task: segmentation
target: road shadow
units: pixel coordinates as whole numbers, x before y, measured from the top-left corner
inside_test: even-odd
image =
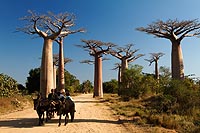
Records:
[[[4,120],[0,120],[0,127],[6,127],[21,128],[28,128],[38,126],[38,118],[21,118],[19,119]]]
[[[17,118],[19,119],[4,120],[0,120],[0,128],[2,127],[17,128],[27,128],[40,127],[39,125],[38,118]],[[44,123],[47,124],[53,123],[57,124],[59,120],[57,119],[59,118],[51,118],[53,119],[49,120],[46,122]],[[64,118],[63,116],[61,122],[64,123]]]
[[[80,123],[84,122],[91,123],[104,123],[117,124],[130,123],[134,121],[130,120],[109,120],[95,119],[74,119],[73,123]]]
[[[38,118],[21,118],[19,119],[4,120],[0,120],[0,129],[1,127],[18,128],[31,128],[40,126],[38,124]],[[93,119],[75,119],[73,120],[75,121],[71,122],[69,118],[69,123],[84,123],[84,122],[89,123],[104,123],[119,124],[128,123],[126,122],[130,123],[132,121],[128,120],[109,120]],[[58,124],[58,118],[54,118],[52,119],[47,122],[44,123],[48,124],[53,123]],[[64,123],[64,117],[62,117],[61,123]]]
[[[91,123],[105,123],[118,124],[122,124],[120,121],[116,120],[108,120],[94,119],[75,119],[73,123],[80,123],[84,122]]]
[[[76,103],[101,103],[101,101],[73,101]]]
[[[82,123],[86,122],[87,123],[106,123],[110,124],[108,123],[113,124],[121,124],[125,122],[126,121],[118,120],[108,120],[94,119],[74,119],[74,121],[72,122],[71,121],[69,118],[69,123]],[[49,121],[47,122],[49,123],[58,123],[58,119],[53,119]],[[62,121],[60,122],[64,123],[64,117],[62,117]]]

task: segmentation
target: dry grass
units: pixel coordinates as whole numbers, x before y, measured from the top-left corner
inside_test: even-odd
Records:
[[[106,94],[104,95],[104,99],[103,101],[107,103],[107,105],[111,107],[115,112],[116,115],[123,116],[124,119],[130,120],[134,123],[136,124],[143,125],[149,124],[152,126],[156,126],[163,127],[169,129],[174,129],[178,131],[179,132],[194,132],[195,130],[199,131],[198,125],[195,125],[193,119],[186,116],[181,116],[173,114],[159,113],[154,110],[150,107],[149,106],[151,105],[146,103],[150,103],[157,102],[154,98],[138,99],[129,99],[131,100],[125,102],[122,98],[116,95],[112,94]],[[156,104],[152,104],[155,106],[156,106]]]
[[[29,107],[32,107],[32,98],[29,96],[24,96],[16,95],[18,96],[11,97],[7,98],[9,97],[0,98],[0,105],[1,109],[0,110],[0,114],[5,114],[20,110],[22,110]]]

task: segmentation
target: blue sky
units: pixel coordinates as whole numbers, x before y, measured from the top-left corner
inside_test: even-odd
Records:
[[[67,12],[72,13],[76,15],[75,28],[84,28],[88,31],[82,35],[81,33],[70,35],[64,40],[64,56],[70,58],[74,61],[66,65],[65,68],[82,82],[86,80],[93,81],[93,65],[81,64],[80,61],[88,59],[92,59],[87,52],[73,45],[76,44],[84,44],[79,40],[83,39],[90,40],[88,39],[99,40],[105,42],[111,42],[123,47],[124,45],[132,43],[135,44],[133,49],[140,49],[136,54],[146,54],[131,64],[140,64],[144,67],[143,72],[154,73],[154,65],[150,66],[144,59],[149,59],[149,53],[162,52],[166,54],[160,58],[159,66],[171,67],[171,44],[169,40],[157,38],[135,30],[135,28],[144,26],[144,27],[159,19],[161,20],[174,19],[184,20],[200,18],[200,7],[199,9],[200,1],[198,0],[149,0],[31,0],[2,0],[0,6],[0,55],[1,59],[0,68],[0,72],[9,75],[18,81],[18,83],[25,84],[28,74],[31,69],[39,67],[41,62],[40,57],[41,57],[43,41],[42,38],[34,38],[32,36],[19,32],[15,32],[16,28],[22,26],[23,22],[18,19],[28,14],[27,10],[32,10],[38,13],[46,13],[49,11],[56,13]],[[199,71],[200,64],[198,60],[200,56],[200,38],[185,38],[182,42],[182,46],[185,70],[185,75],[193,73],[198,77],[200,76],[200,69]],[[111,56],[106,56],[111,60],[103,62],[103,81],[107,81],[117,78],[117,71],[111,70],[114,66],[114,64],[119,62],[119,60]],[[54,54],[58,53],[58,46],[55,42],[52,49]]]

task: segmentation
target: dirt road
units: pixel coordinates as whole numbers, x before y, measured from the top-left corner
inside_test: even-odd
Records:
[[[58,117],[54,118],[47,123],[45,123],[45,126],[38,126],[38,118],[36,112],[32,109],[34,108],[27,109],[23,111],[16,112],[9,114],[0,116],[0,133],[60,133],[64,132],[73,133],[139,133],[148,132],[151,130],[138,127],[137,127],[132,124],[126,123],[118,119],[117,116],[114,116],[112,110],[111,112],[110,108],[104,105],[96,99],[92,98],[92,94],[83,94],[72,98],[75,100],[76,108],[75,118],[74,122],[69,122],[65,127],[64,125],[64,121],[63,119],[62,124],[59,128],[58,125]],[[166,132],[168,132],[167,129]]]

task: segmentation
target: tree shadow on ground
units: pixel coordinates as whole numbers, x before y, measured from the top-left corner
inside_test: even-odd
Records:
[[[40,126],[38,124],[38,118],[20,118],[18,119],[4,120],[0,120],[0,129],[1,127],[18,128],[29,128],[36,127]],[[95,119],[75,119],[73,120],[75,121],[71,122],[69,118],[69,123],[84,123],[84,122],[89,123],[104,123],[119,124],[128,123],[126,122],[130,123],[132,121],[128,120],[111,120]],[[58,124],[58,118],[54,118],[52,119],[47,122],[44,123],[46,124],[54,124],[52,123]],[[62,116],[61,124],[62,123],[64,123],[64,116]]]
[[[1,120],[0,118],[0,128],[2,127],[17,128],[29,128],[36,127],[40,127],[39,124],[38,118],[20,118],[16,119],[6,120]],[[48,122],[43,122],[46,124],[54,123],[58,123],[58,118],[53,118],[55,119],[48,120]],[[62,119],[61,122],[64,123],[64,119]]]
[[[96,119],[75,119],[73,123],[80,123],[84,122],[91,123],[105,123],[118,124],[122,124],[121,121],[117,120],[110,120]]]
[[[0,127],[6,127],[21,128],[28,128],[38,126],[38,118],[20,118],[18,119],[4,120],[0,120]]]
[[[75,103],[100,103],[102,101],[75,101]]]

